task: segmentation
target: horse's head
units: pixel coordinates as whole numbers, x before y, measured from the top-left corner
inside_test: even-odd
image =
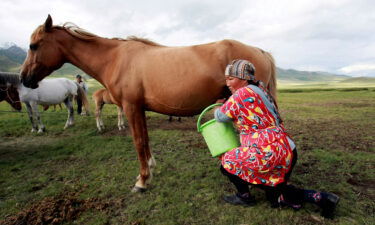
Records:
[[[15,110],[19,111],[23,108],[22,107],[20,100],[19,95],[17,88],[14,85],[8,84],[5,86],[0,88],[0,102],[4,100],[10,104]]]
[[[27,56],[22,66],[21,73],[21,80],[23,84],[27,87],[32,88],[38,88],[38,82],[50,74],[55,70],[61,67],[64,63],[64,58],[62,52],[58,46],[56,34],[57,30],[53,26],[52,19],[49,14],[44,24],[39,26],[32,34],[30,40],[30,44]]]

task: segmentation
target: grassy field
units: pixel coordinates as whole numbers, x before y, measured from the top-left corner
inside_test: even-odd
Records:
[[[157,162],[152,183],[148,191],[144,193],[131,193],[139,167],[129,131],[117,131],[116,107],[106,105],[103,113],[106,130],[100,134],[96,130],[94,117],[76,116],[76,125],[67,130],[63,130],[67,115],[66,110],[46,111],[41,115],[48,131],[43,134],[30,133],[31,126],[26,113],[13,113],[5,102],[0,105],[0,224],[124,224],[137,225],[216,224],[221,225],[244,224],[375,224],[374,214],[375,208],[375,88],[345,89],[332,88],[324,90],[313,87],[300,90],[283,87],[279,94],[279,104],[286,127],[297,143],[299,159],[292,176],[292,181],[296,186],[333,192],[341,197],[335,220],[327,220],[320,217],[316,207],[307,203],[303,209],[296,212],[290,209],[271,209],[265,199],[264,192],[256,189],[252,190],[258,201],[256,206],[247,208],[225,204],[222,200],[222,196],[233,193],[233,187],[219,171],[219,161],[211,157],[200,134],[196,132],[196,117],[183,118],[181,122],[168,122],[168,116],[147,112],[147,119],[150,137],[150,144]],[[100,87],[92,81],[90,92]]]

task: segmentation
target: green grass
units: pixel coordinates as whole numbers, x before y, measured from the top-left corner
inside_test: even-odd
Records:
[[[301,81],[283,80],[279,80],[278,83],[278,88],[279,90],[290,89],[318,89],[322,90],[327,89],[346,89],[369,88],[375,88],[375,78],[365,77],[361,77],[357,78],[350,78],[343,80],[342,79],[326,81],[322,81],[318,82],[318,81],[305,82]]]
[[[302,210],[295,212],[289,209],[272,209],[268,206],[263,191],[255,189],[252,190],[258,201],[257,206],[246,208],[226,204],[221,200],[222,196],[234,192],[233,186],[220,174],[218,160],[210,156],[203,139],[196,131],[196,117],[183,118],[182,123],[176,122],[168,123],[168,116],[147,112],[147,118],[151,148],[157,162],[153,179],[148,191],[144,193],[131,193],[138,171],[139,166],[129,131],[117,132],[116,107],[108,105],[104,107],[104,122],[107,128],[102,134],[96,131],[95,118],[76,116],[76,125],[66,130],[62,130],[68,114],[65,110],[54,112],[50,110],[43,113],[42,118],[48,131],[44,134],[30,134],[31,126],[26,113],[0,112],[0,225],[20,215],[35,215],[47,221],[48,211],[53,209],[57,219],[60,212],[75,212],[75,215],[59,222],[63,224],[147,224],[151,225],[200,224],[303,224],[374,224],[375,196],[374,188],[375,160],[375,90],[371,87],[356,89],[336,89],[324,90],[311,87],[297,91],[282,89],[278,95],[279,106],[287,129],[296,142],[299,153],[299,159],[292,176],[292,181],[296,186],[334,192],[341,197],[335,220],[326,220],[320,217],[315,206],[307,204]],[[0,111],[10,111],[9,106],[5,103],[0,103]],[[90,93],[100,87],[94,81],[90,87]]]

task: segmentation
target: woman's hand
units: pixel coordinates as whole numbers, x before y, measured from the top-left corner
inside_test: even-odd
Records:
[[[215,102],[218,103],[225,103],[226,99],[225,98],[223,99],[219,99]]]
[[[226,100],[225,98],[223,99],[219,99],[215,102],[218,103],[224,104]],[[219,106],[215,106],[217,107],[214,107],[213,111],[215,115],[215,111],[221,107]]]

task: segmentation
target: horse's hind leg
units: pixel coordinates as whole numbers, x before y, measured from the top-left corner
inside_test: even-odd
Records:
[[[73,125],[74,125],[74,111],[72,102],[70,97],[67,97],[64,101],[64,103],[66,107],[68,110],[68,118],[64,127],[64,129],[65,129]]]
[[[37,124],[36,124],[34,119],[33,116],[33,110],[29,102],[25,102],[25,103],[27,110],[28,115],[31,123],[32,124],[32,128],[31,132],[36,132],[37,130]]]
[[[103,123],[101,115],[104,104],[105,103],[96,102],[96,110],[95,114],[97,127],[100,132],[104,129],[104,123]]]
[[[125,129],[124,118],[124,113],[122,109],[122,108],[117,106],[118,116],[118,127],[120,131]]]
[[[101,128],[101,129],[105,129],[104,123],[102,117],[102,111],[105,104],[103,101],[100,106],[99,115],[99,124]]]

